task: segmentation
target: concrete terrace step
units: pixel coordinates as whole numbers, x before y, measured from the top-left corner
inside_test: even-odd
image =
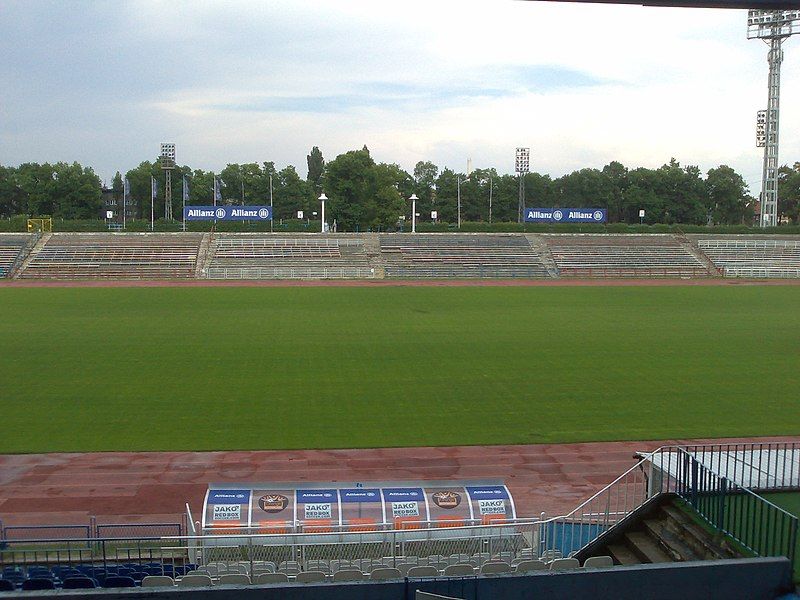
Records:
[[[701,560],[703,557],[692,549],[682,541],[680,534],[673,531],[668,528],[664,520],[648,519],[643,522],[645,528],[651,536],[660,540],[666,551],[671,557],[674,562],[684,561]]]
[[[641,562],[634,553],[625,546],[620,544],[613,544],[606,547],[610,555],[611,555],[615,562],[621,565],[632,565],[641,564]]]
[[[684,544],[690,548],[694,553],[706,559],[725,559],[737,556],[734,552],[727,551],[708,542],[709,533],[705,530],[679,509],[672,506],[664,506],[661,511],[668,516],[665,526],[667,530],[673,533],[680,534]]]
[[[657,541],[644,532],[629,532],[624,535],[625,540],[632,551],[642,562],[653,563],[660,563],[673,562],[672,558],[662,549]]]

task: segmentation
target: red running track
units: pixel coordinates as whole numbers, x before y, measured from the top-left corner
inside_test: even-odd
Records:
[[[634,453],[676,443],[709,442],[713,440],[673,440],[663,441],[528,445],[396,448],[346,450],[179,452],[139,452],[0,455],[0,517],[5,525],[86,524],[92,515],[101,523],[178,522],[187,501],[197,520],[208,483],[319,482],[365,482],[369,481],[503,479],[513,493],[519,517],[537,516],[543,511],[551,516],[567,512],[635,464]],[[776,438],[750,438],[723,441],[800,441],[800,436]]]

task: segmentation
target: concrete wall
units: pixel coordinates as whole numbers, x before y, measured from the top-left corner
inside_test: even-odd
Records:
[[[557,573],[545,572],[523,576],[510,575],[506,576],[439,579],[410,579],[394,582],[367,582],[348,584],[281,584],[249,587],[235,586],[195,589],[153,589],[35,592],[5,593],[2,598],[78,597],[83,600],[319,600],[413,600],[416,590],[471,600],[527,600],[531,598],[581,598],[625,600],[675,600],[708,600],[717,598],[727,600],[772,600],[782,594],[793,590],[789,560],[785,558],[762,558],[663,564],[641,565],[608,569]]]

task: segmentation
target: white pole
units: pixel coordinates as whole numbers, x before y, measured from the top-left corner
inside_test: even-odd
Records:
[[[272,214],[272,217],[270,221],[270,232],[273,233],[274,213],[273,190],[273,184],[272,175],[270,175],[269,178],[270,202],[270,210]]]
[[[457,180],[457,206],[458,214],[457,218],[458,224],[458,229],[462,228],[461,227],[461,198],[460,189],[461,181],[460,176]]]
[[[182,229],[185,233],[186,229],[186,213],[185,209],[186,203],[186,188],[187,184],[186,177],[185,174],[182,178]]]
[[[126,228],[126,186],[126,180],[123,180],[123,230],[127,229]]]
[[[151,175],[151,232],[154,231],[154,210],[155,192],[154,179]]]
[[[325,199],[321,200],[321,232],[325,232]]]
[[[492,178],[490,175],[490,182],[489,180],[490,185],[489,204],[489,224],[493,223],[492,222],[492,195],[493,189]]]
[[[412,233],[416,233],[416,199],[415,197],[412,201]]]

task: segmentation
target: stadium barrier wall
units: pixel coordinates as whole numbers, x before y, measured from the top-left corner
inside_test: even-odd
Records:
[[[319,598],[330,600],[370,599],[375,600],[413,600],[417,590],[468,600],[528,600],[532,598],[590,598],[624,600],[664,600],[678,598],[685,600],[770,600],[793,590],[789,560],[785,558],[766,558],[762,559],[740,559],[686,563],[652,564],[568,572],[542,572],[525,575],[508,575],[456,578],[410,579],[382,582],[299,584],[277,584],[257,586],[219,586],[207,588],[138,588],[134,591],[92,590],[80,591],[80,597],[85,600],[102,600],[132,598],[159,600],[308,600]],[[60,591],[26,592],[20,596],[46,598],[64,596]]]

